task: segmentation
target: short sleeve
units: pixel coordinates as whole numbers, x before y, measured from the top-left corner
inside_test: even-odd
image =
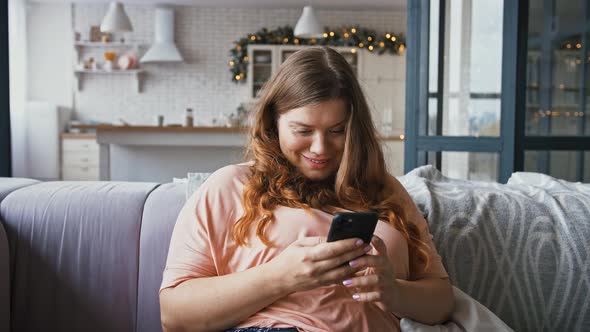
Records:
[[[248,167],[243,164],[223,167],[212,174],[196,191],[189,199],[181,210],[178,217],[172,235],[166,265],[160,290],[175,286],[189,279],[218,276],[220,272],[219,259],[218,254],[224,252],[233,219],[241,210],[241,193],[247,177]]]
[[[202,277],[208,277],[217,275],[213,259],[207,224],[208,212],[210,207],[208,203],[209,194],[205,186],[201,186],[189,199],[182,208],[179,214],[172,235],[166,265],[163,274],[161,289],[170,287],[174,287],[183,282],[190,279]]]
[[[418,228],[421,240],[428,245],[429,262],[428,266],[420,262],[417,255],[410,255],[409,270],[409,280],[415,280],[427,278],[448,278],[448,275],[445,269],[440,256],[437,251],[433,242],[433,237],[429,231],[428,225],[426,220],[419,211],[411,197],[398,180],[392,177],[394,184],[394,192],[401,197],[402,204],[405,210],[408,221],[414,223]]]

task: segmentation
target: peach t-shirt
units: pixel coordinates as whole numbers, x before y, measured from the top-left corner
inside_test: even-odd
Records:
[[[242,216],[243,210],[241,202],[243,188],[248,179],[249,169],[247,164],[226,166],[213,173],[189,199],[179,214],[172,236],[161,289],[172,287],[192,278],[219,276],[239,272],[270,261],[291,243],[303,237],[327,236],[333,215],[315,209],[308,212],[301,209],[278,207],[274,212],[275,219],[267,231],[268,239],[274,243],[275,247],[267,247],[254,235],[250,240],[251,246],[236,246],[230,236],[231,226]],[[282,298],[242,322],[238,327],[256,326],[261,327],[295,327],[302,331],[318,332],[323,331],[399,331],[399,320],[394,314],[383,311],[374,304],[358,302],[352,299],[352,291],[341,285],[330,285],[307,291],[296,292]],[[426,222],[414,207],[415,213],[411,214],[422,233],[422,237],[431,247],[431,263],[428,269],[417,268],[418,264],[410,264],[407,243],[402,234],[385,222],[379,222],[375,232],[386,244],[388,257],[393,264],[398,278],[408,280],[426,278],[448,278],[433,244]]]

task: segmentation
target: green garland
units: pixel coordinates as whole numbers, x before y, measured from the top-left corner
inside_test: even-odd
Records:
[[[234,42],[234,46],[230,51],[231,60],[229,61],[230,71],[232,75],[232,81],[237,82],[243,82],[247,76],[248,53],[247,50],[248,45],[253,44],[292,45],[317,45],[357,47],[381,55],[385,53],[394,54],[400,54],[404,52],[405,48],[405,37],[391,33],[385,33],[379,34],[374,30],[357,27],[343,27],[339,29],[332,30],[325,28],[324,38],[320,39],[303,39],[295,38],[293,34],[293,28],[289,26],[284,26],[274,30],[270,30],[263,28],[256,32],[240,39]]]

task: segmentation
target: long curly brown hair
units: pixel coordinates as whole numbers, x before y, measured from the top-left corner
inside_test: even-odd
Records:
[[[365,97],[351,67],[342,55],[329,47],[309,47],[291,55],[265,85],[261,91],[260,98],[253,110],[247,157],[254,163],[250,167],[251,175],[244,189],[242,199],[244,214],[232,227],[232,235],[237,245],[247,245],[251,227],[256,227],[256,235],[266,246],[272,246],[265,233],[269,224],[273,221],[273,210],[278,206],[306,209],[319,209],[333,214],[338,207],[353,211],[375,211],[380,219],[392,224],[408,241],[410,255],[417,255],[418,260],[427,265],[429,261],[427,244],[421,240],[418,228],[415,224],[407,221],[405,212],[389,181],[382,151]],[[322,181],[311,181],[301,174],[284,156],[279,145],[277,122],[279,116],[290,110],[338,98],[349,104],[345,144],[341,163],[335,176]]]

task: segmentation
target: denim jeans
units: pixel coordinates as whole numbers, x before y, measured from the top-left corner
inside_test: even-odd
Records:
[[[266,328],[254,327],[246,327],[244,328],[236,328],[227,330],[224,332],[296,332],[299,331],[295,328],[272,328],[264,327]]]

